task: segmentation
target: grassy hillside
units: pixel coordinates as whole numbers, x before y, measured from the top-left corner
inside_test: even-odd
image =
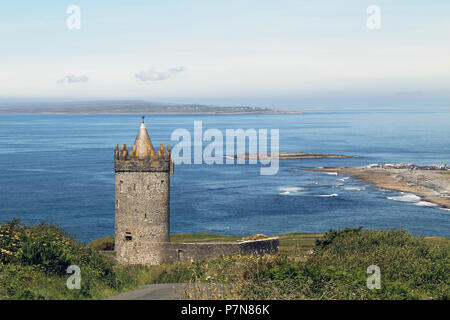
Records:
[[[277,255],[255,256],[237,255],[192,263],[184,262],[151,267],[135,266],[118,266],[112,258],[100,252],[96,248],[110,249],[113,242],[112,237],[97,240],[87,246],[79,243],[70,237],[62,230],[54,226],[43,224],[31,227],[22,226],[16,220],[0,226],[0,299],[98,299],[122,292],[136,289],[140,284],[183,282],[210,282],[226,284],[226,291],[207,294],[194,285],[188,294],[193,298],[279,299],[448,299],[450,295],[449,257],[450,249],[450,240],[443,238],[429,238],[415,237],[403,231],[381,231],[350,229],[329,232],[324,235],[295,233],[280,235],[281,254]],[[188,242],[203,241],[233,241],[239,238],[212,234],[173,234],[171,240]],[[66,285],[67,277],[66,270],[69,265],[78,265],[81,270],[81,289],[69,290]],[[369,290],[366,285],[368,266],[376,264],[381,270],[381,290]]]

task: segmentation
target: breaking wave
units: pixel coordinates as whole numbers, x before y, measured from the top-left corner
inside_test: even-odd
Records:
[[[304,188],[300,187],[281,187],[280,189],[279,187],[280,194],[285,195],[297,194],[301,191],[305,190]]]
[[[434,207],[438,206],[437,204],[425,201],[420,201],[416,203],[415,204],[415,205],[420,206]]]
[[[387,199],[404,202],[418,202],[422,199],[418,196],[413,194],[406,194],[399,196],[387,197]]]
[[[363,187],[346,187],[343,189],[350,191],[359,191],[364,190],[367,188]]]
[[[439,205],[428,201],[423,201],[419,196],[412,194],[407,194],[401,193],[404,195],[399,196],[387,197],[387,199],[399,201],[412,203],[415,205],[423,207],[439,207]]]

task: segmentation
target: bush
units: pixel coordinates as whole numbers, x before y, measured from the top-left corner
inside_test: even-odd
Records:
[[[58,227],[43,223],[36,226],[22,226],[16,219],[10,222],[0,226],[0,296],[18,299],[50,299],[73,298],[80,299],[101,296],[103,292],[116,291],[126,287],[131,287],[136,285],[132,278],[119,271],[112,258],[101,253],[95,249],[78,243]],[[82,277],[81,290],[69,290],[66,285],[66,281],[69,276],[66,272],[69,265],[76,265],[80,268]],[[47,290],[42,290],[43,286]]]
[[[448,272],[449,262],[449,246],[440,246],[432,245],[421,237],[415,237],[404,231],[379,231],[355,229],[347,229],[339,231],[331,230],[323,238],[317,242],[312,255],[305,263],[296,263],[290,258],[274,260],[275,264],[259,272],[258,276],[249,277],[240,285],[239,292],[245,298],[273,299],[282,296],[291,298],[302,297],[314,299],[448,299],[450,291],[450,277]],[[377,265],[381,270],[381,290],[371,290],[367,288],[366,282],[369,275],[366,271],[369,265]],[[267,290],[253,290],[250,295],[248,288],[258,288],[263,281]],[[258,282],[255,286],[255,279],[259,277]],[[294,287],[296,291],[292,293]]]
[[[113,251],[115,247],[114,238],[113,236],[110,236],[98,239],[97,239],[88,244],[88,246],[98,250],[102,250]]]
[[[14,220],[9,223],[4,225],[0,225],[0,264],[13,264],[18,262],[20,258],[17,250],[19,249],[21,241],[21,234],[18,229],[19,229],[19,220]]]

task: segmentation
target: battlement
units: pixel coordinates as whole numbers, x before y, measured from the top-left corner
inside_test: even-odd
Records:
[[[130,151],[127,148],[126,144],[122,144],[120,151],[118,145],[115,146],[114,153],[114,167],[116,172],[170,172],[171,176],[173,173],[173,162],[171,157],[169,144],[165,150],[162,144],[156,153],[152,146],[148,145],[146,149],[138,151],[135,144]]]

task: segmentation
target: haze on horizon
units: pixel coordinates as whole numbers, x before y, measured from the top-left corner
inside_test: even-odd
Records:
[[[43,0],[38,2],[20,0],[0,5],[0,40],[4,48],[0,52],[0,101],[44,99],[64,100],[77,99],[132,99],[173,103],[193,103],[227,105],[254,105],[271,107],[294,108],[321,106],[424,106],[450,106],[450,2],[444,0],[380,1],[352,0],[340,2],[330,0],[320,1],[269,0],[227,1],[162,0],[96,1],[78,0],[73,2]],[[81,28],[70,30],[65,26],[69,15],[65,10],[74,3],[81,9]],[[372,4],[381,8],[381,30],[369,30],[365,24],[370,15],[366,10]]]

